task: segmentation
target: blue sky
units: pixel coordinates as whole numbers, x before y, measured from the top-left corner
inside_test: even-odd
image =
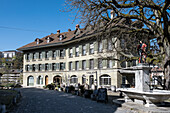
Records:
[[[75,29],[75,25],[80,22],[77,21],[73,22],[75,13],[73,14],[69,12],[61,12],[60,10],[64,8],[64,1],[66,0],[0,0],[0,47],[0,51],[10,50],[14,50],[20,47],[33,41],[37,38],[41,38],[50,34],[51,33],[56,33],[59,28],[61,32],[66,32],[69,28],[73,30]]]

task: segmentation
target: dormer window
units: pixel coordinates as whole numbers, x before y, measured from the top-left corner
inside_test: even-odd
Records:
[[[46,39],[47,43],[51,42],[53,39],[54,38],[48,37]]]
[[[48,44],[50,42],[50,38],[48,36],[47,41]]]
[[[63,35],[60,35],[59,40],[61,41],[63,39]]]
[[[35,40],[37,45],[41,43],[43,41],[41,39],[37,38]]]

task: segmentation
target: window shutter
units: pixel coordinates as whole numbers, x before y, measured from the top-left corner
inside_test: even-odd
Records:
[[[70,48],[68,48],[68,57],[70,54]]]
[[[28,58],[28,55],[26,53],[25,55],[25,60],[29,59]]]
[[[29,69],[30,67],[29,71],[32,71],[32,65],[29,65]]]
[[[107,40],[105,39],[101,41],[103,42],[102,43],[103,49],[107,49]]]
[[[27,71],[27,65],[25,65],[25,71]]]
[[[98,66],[98,59],[94,59],[94,68],[97,68]]]
[[[73,63],[73,69],[75,69],[75,61],[71,62]]]
[[[89,60],[86,60],[86,68],[89,68]]]
[[[64,70],[66,65],[65,64],[67,63],[63,63],[64,68]]]
[[[86,44],[86,53],[89,52],[89,44],[90,43]]]
[[[73,55],[75,55],[75,47],[73,47]]]
[[[50,62],[49,66],[49,70],[52,70],[52,64]]]
[[[56,51],[56,56],[59,57],[59,52],[61,51],[57,50]]]
[[[66,49],[63,49],[63,53],[65,57],[66,55]]]
[[[80,45],[79,48],[79,53],[82,54],[82,45]]]
[[[30,60],[34,59],[33,58],[33,53],[30,53]]]
[[[49,57],[52,57],[52,53],[53,55],[52,51],[49,51]]]
[[[45,58],[45,52],[42,52],[42,58]]]
[[[39,57],[39,52],[36,52],[36,59],[40,58]]]
[[[45,70],[45,64],[42,64],[42,70]]]
[[[98,42],[96,42],[98,41],[94,42],[94,51],[98,51]]]
[[[79,68],[83,69],[82,68],[82,61],[79,61]]]
[[[59,70],[59,63],[56,63],[56,69]]]

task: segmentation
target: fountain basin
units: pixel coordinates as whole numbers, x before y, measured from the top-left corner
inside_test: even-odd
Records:
[[[118,89],[121,93],[122,91],[125,96],[125,102],[133,101],[134,102],[138,100],[144,101],[143,102],[143,103],[146,107],[150,107],[151,105],[153,106],[157,104],[158,103],[164,102],[166,100],[170,99],[170,91],[162,90],[153,90],[144,92],[140,91],[138,91],[134,88],[129,88],[123,89],[125,88],[122,88]]]

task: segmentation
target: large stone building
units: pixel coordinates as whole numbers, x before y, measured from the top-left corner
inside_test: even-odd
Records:
[[[98,41],[98,34],[90,26],[86,29],[80,29],[78,24],[76,26],[76,30],[72,31],[69,28],[68,32],[60,33],[59,29],[56,34],[51,34],[47,36],[40,39],[36,38],[34,42],[28,44],[18,49],[24,52],[23,86],[30,86],[41,87],[48,84],[53,83],[57,83],[69,85],[73,85],[78,83],[83,84],[88,84],[90,87],[93,83],[99,87],[109,87],[113,85],[117,87],[121,87],[122,81],[122,77],[118,70],[120,66],[119,62],[115,60],[107,59],[107,57],[113,57],[117,60],[119,56],[115,50],[111,47],[112,43],[111,42],[116,38],[108,39],[104,38]],[[116,46],[119,45],[117,41]],[[113,51],[110,54],[109,51]],[[102,56],[107,56],[105,58]]]

